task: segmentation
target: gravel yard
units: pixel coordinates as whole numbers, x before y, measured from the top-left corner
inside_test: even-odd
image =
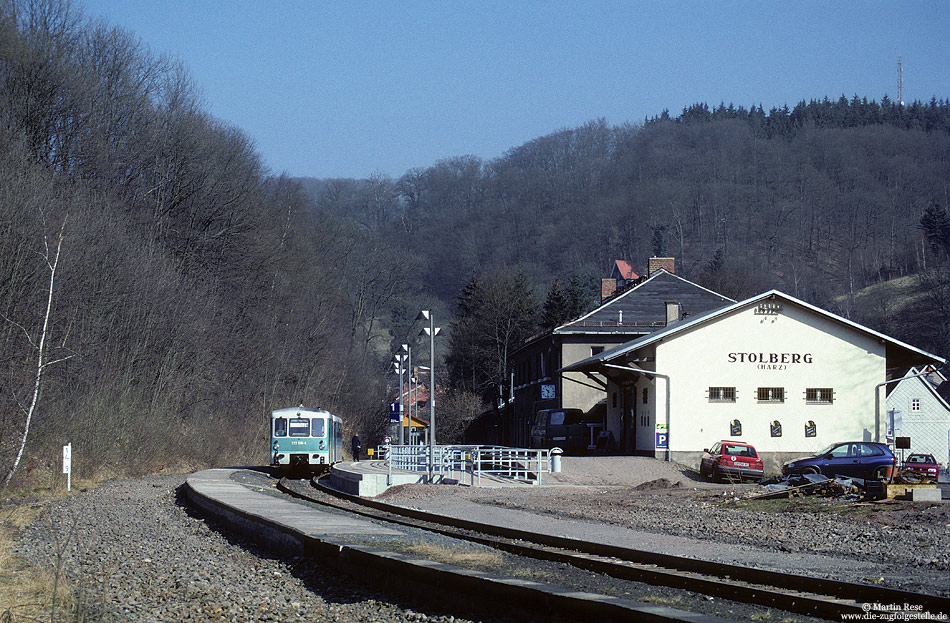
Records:
[[[461,514],[477,520],[484,514],[501,513],[514,526],[519,520],[540,528],[554,521],[568,534],[615,530],[663,549],[684,548],[699,557],[753,557],[763,566],[807,569],[858,581],[870,581],[948,596],[950,505],[895,504],[858,506],[828,502],[820,507],[807,499],[808,510],[750,510],[731,500],[751,485],[735,489],[694,479],[690,472],[660,461],[634,457],[564,457],[564,473],[550,476],[547,486],[490,488],[412,485],[389,491],[383,499],[404,505]],[[469,620],[422,610],[417,604],[393,604],[369,587],[356,585],[303,560],[282,561],[268,556],[244,540],[224,533],[182,504],[178,494],[184,475],[104,482],[98,488],[69,496],[18,535],[15,552],[34,566],[52,569],[60,559],[102,621],[464,621]]]
[[[87,601],[93,605],[92,621],[168,622],[226,622],[405,621],[463,622],[467,619],[422,614],[410,604],[395,605],[373,590],[341,578],[315,564],[298,558],[288,562],[275,559],[245,540],[221,533],[202,516],[194,515],[177,497],[185,476],[154,476],[132,481],[108,481],[96,489],[69,496],[19,535],[16,552],[34,566],[51,570],[56,564],[58,546],[74,585],[81,587]]]
[[[551,528],[569,534],[583,526],[608,526],[633,531],[631,547],[663,550],[668,537],[682,537],[670,543],[696,557],[735,562],[752,559],[757,566],[814,573],[866,583],[876,583],[950,597],[950,503],[862,503],[854,501],[824,500],[813,497],[751,503],[741,497],[759,489],[757,485],[712,484],[684,467],[644,457],[564,457],[562,474],[553,474],[545,482],[550,486],[510,488],[428,487],[416,485],[394,489],[381,496],[388,502],[472,518],[493,508],[517,510],[562,521]],[[618,529],[606,536],[614,539],[627,537]],[[809,557],[820,553],[820,560]]]

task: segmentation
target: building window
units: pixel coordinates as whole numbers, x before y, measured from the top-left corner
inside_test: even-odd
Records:
[[[757,389],[757,401],[761,402],[780,403],[784,403],[785,392],[784,388],[778,387],[761,387]]]
[[[605,347],[601,346],[592,346],[591,349],[591,356],[595,356],[603,352]]]
[[[612,395],[612,407],[615,408],[617,407],[617,392],[613,392]]]
[[[643,404],[648,404],[648,388],[643,388],[642,391],[642,400]]]
[[[920,412],[920,400],[919,398],[915,398],[911,400],[911,412]]]
[[[806,402],[810,404],[832,404],[833,400],[834,392],[832,388],[807,388],[805,395]]]
[[[708,392],[708,400],[711,402],[736,402],[736,387],[709,387]]]

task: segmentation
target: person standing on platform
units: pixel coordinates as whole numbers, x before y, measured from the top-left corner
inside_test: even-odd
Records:
[[[361,443],[358,434],[354,434],[352,441],[352,450],[353,460],[358,463],[360,459]]]

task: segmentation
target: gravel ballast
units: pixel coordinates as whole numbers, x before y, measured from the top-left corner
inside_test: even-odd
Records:
[[[425,614],[412,605],[388,603],[386,596],[303,559],[280,560],[194,513],[180,495],[185,476],[154,476],[136,480],[103,482],[98,488],[67,497],[20,534],[14,551],[39,569],[56,566],[58,544],[65,553],[66,570],[73,584],[81,588],[86,600],[94,606],[91,620],[148,622],[209,621],[260,622],[367,621],[432,621],[437,623],[464,622],[469,620],[449,615]]]

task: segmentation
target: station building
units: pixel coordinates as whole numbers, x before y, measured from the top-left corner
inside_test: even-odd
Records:
[[[508,420],[504,430],[495,440],[509,445],[527,447],[529,442],[529,423],[539,409],[576,408],[583,411],[588,422],[595,424],[606,419],[606,403],[603,386],[563,381],[559,369],[661,329],[682,318],[719,308],[733,300],[676,275],[674,258],[651,257],[646,275],[640,276],[627,262],[617,260],[610,277],[601,281],[601,305],[575,319],[529,339],[513,355],[512,399],[508,406]],[[629,453],[636,449],[616,437],[610,451]],[[592,441],[604,430],[601,424],[592,426]]]
[[[667,323],[664,327],[560,368],[562,383],[598,390],[605,403],[603,427],[622,449],[694,465],[704,450],[723,438],[753,443],[773,471],[783,460],[818,451],[833,442],[845,440],[885,441],[884,382],[912,366],[945,363],[941,358],[773,289],[751,298]]]

